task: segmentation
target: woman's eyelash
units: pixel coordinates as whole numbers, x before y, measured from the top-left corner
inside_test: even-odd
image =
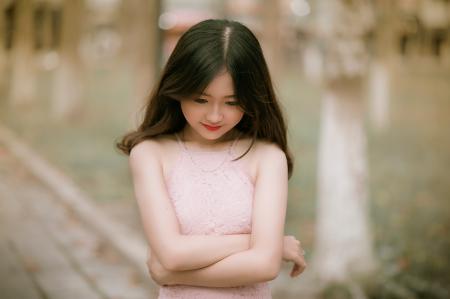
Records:
[[[240,105],[238,101],[230,101],[225,103],[228,105],[231,106],[236,106]],[[204,103],[209,102],[206,99],[198,98],[193,100],[197,103]]]

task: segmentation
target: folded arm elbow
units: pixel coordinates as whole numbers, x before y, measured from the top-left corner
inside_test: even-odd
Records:
[[[281,263],[279,262],[273,261],[267,263],[265,271],[264,271],[266,275],[265,280],[268,281],[273,280],[278,276],[281,269]]]
[[[170,271],[180,271],[184,270],[183,267],[181,252],[175,248],[165,248],[158,253],[160,254],[157,254],[158,260],[163,268]]]
[[[262,276],[262,281],[269,281],[274,279],[278,276],[281,269],[281,257],[275,256],[262,255],[259,263],[260,267],[259,268],[259,272]]]
[[[172,271],[180,271],[179,269],[180,267],[178,262],[177,261],[175,257],[172,257],[170,256],[165,258],[160,261],[162,266],[167,270]]]

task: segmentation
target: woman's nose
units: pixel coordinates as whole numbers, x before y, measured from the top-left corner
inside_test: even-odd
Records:
[[[208,112],[206,116],[206,120],[212,124],[218,123],[223,120],[223,115],[219,107],[212,107]]]

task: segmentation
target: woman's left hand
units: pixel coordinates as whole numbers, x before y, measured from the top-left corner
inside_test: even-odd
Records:
[[[169,285],[170,271],[164,268],[162,264],[160,263],[155,254],[152,254],[150,249],[148,250],[147,261],[147,267],[152,278],[158,285],[165,286]]]
[[[283,249],[283,260],[287,262],[293,262],[294,264],[290,274],[291,277],[295,277],[301,274],[305,270],[306,266],[306,262],[304,258],[304,251],[299,240],[298,240],[293,236],[284,236]]]

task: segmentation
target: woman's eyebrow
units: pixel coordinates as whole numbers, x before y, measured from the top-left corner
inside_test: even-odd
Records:
[[[233,94],[231,95],[224,96],[224,98],[233,98],[237,97]],[[206,93],[203,92],[200,94],[206,96],[210,97],[212,96]]]

